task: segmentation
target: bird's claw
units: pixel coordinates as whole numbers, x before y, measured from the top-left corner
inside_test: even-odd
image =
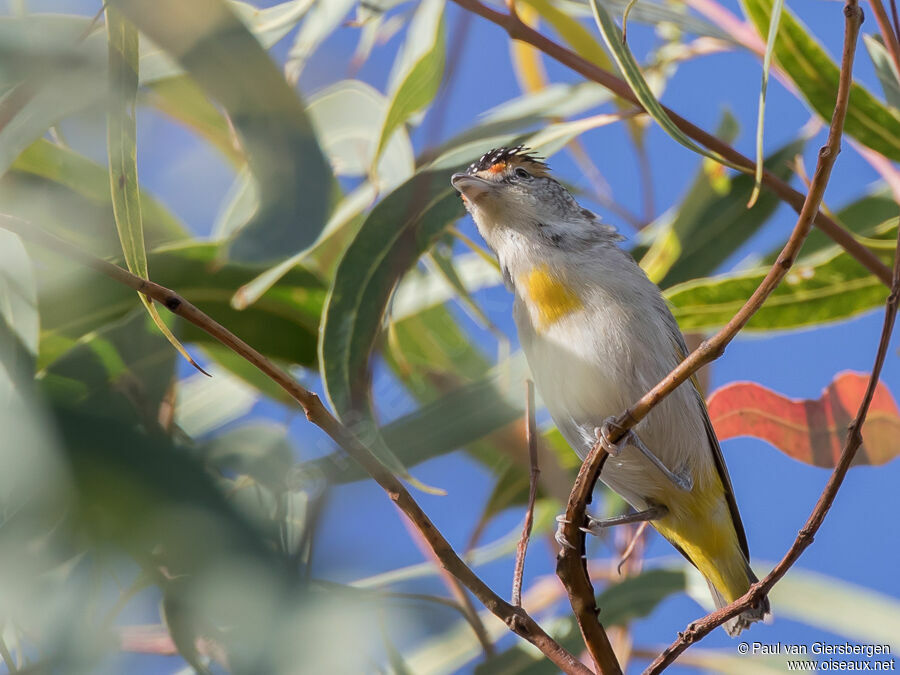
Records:
[[[603,421],[601,426],[595,428],[595,435],[601,446],[610,456],[614,457],[618,456],[625,447],[630,443],[633,432],[629,429],[617,443],[613,443],[609,438],[612,427],[615,425],[615,417],[610,417]]]
[[[576,547],[568,541],[563,531],[564,526],[572,522],[565,518],[565,514],[561,514],[556,517],[557,524],[558,523],[556,532],[554,536],[555,541],[564,549],[576,550]]]

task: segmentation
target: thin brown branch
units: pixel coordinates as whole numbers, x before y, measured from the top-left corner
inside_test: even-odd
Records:
[[[316,394],[305,389],[283,370],[174,291],[148,280],[143,279],[118,266],[98,258],[24,221],[6,216],[0,216],[0,227],[85,265],[165,306],[168,310],[195,325],[256,367],[288,393],[303,409],[308,420],[320,428],[346,452],[362,466],[415,525],[445,568],[465,585],[486,608],[505,623],[514,632],[533,644],[564,672],[588,675],[590,671],[551,637],[521,608],[510,605],[485,584],[483,580],[464,563],[400,481],[343,425],[325,408]]]
[[[596,606],[595,595],[588,571],[585,547],[585,534],[579,527],[586,519],[587,504],[591,502],[591,494],[605,462],[608,456],[606,452],[597,453],[596,448],[581,466],[567,504],[563,535],[574,548],[563,548],[558,555],[556,571],[566,590],[585,643],[596,665],[598,672],[604,675],[616,675],[621,673],[621,669],[604,628],[598,618],[600,610]]]
[[[533,515],[540,469],[538,464],[537,437],[535,414],[535,398],[533,382],[529,379],[526,383],[526,404],[525,408],[526,426],[526,441],[528,448],[530,467],[530,475],[529,494],[524,524],[521,536],[517,545],[511,601],[514,606],[521,607],[521,594],[525,559],[533,524]]]
[[[705,341],[665,378],[615,421],[611,441],[616,442],[632,427],[645,417],[663,399],[701,367],[722,355],[727,345],[756,313],[788,272],[809,232],[822,200],[835,161],[840,150],[844,121],[846,116],[852,79],[852,67],[862,16],[856,0],[848,0],[845,9],[845,35],[838,94],[826,144],[820,149],[816,168],[810,188],[791,236],[774,264],[756,290],[734,317],[712,338]],[[563,536],[577,548],[561,550],[557,570],[567,589],[574,611],[587,641],[590,635],[600,641],[598,649],[603,649],[605,636],[597,633],[596,628],[599,624],[591,614],[594,607],[593,590],[580,556],[584,555],[584,534],[579,528],[585,521],[586,507],[595,483],[608,455],[597,442],[582,466],[567,506]]]
[[[455,599],[460,609],[473,631],[486,657],[491,657],[495,654],[494,646],[480,617],[462,583],[446,569],[442,567],[440,560],[410,519],[404,518],[403,523],[416,545],[426,558],[437,565],[439,575],[447,588]]]
[[[900,41],[898,41],[898,35],[892,25],[884,6],[882,0],[869,0],[869,3],[873,10],[878,27],[884,41],[886,49],[890,55],[897,73],[900,73]],[[892,10],[894,7],[894,2],[892,1]]]
[[[862,442],[861,429],[867,415],[887,352],[895,321],[900,290],[900,255],[895,253],[891,290],[886,303],[884,323],[875,361],[866,391],[855,418],[849,427],[847,440],[838,463],[806,523],[785,556],[763,580],[753,585],[747,593],[736,601],[690,625],[645,671],[645,675],[659,673],[675,660],[689,645],[705,636],[718,626],[756,604],[785,574],[812,542],[828,511]],[[862,14],[856,0],[847,0],[844,11],[846,17],[843,53],[838,97],[826,147],[835,151],[839,148],[842,119],[846,112],[852,78],[852,67]],[[810,197],[817,191],[820,199],[828,176],[820,171],[824,160],[821,153],[810,191]],[[898,251],[900,251],[900,233],[898,233]]]
[[[813,542],[816,534],[831,507],[862,442],[861,430],[869,410],[889,346],[900,299],[900,255],[895,254],[892,287],[886,303],[883,326],[874,364],[863,399],[856,416],[849,426],[847,439],[838,462],[809,517],[791,547],[782,559],[764,579],[756,584],[742,597],[730,604],[689,625],[683,633],[645,670],[645,675],[658,673],[671,663],[691,644],[702,638],[718,626],[755,604],[761,598],[781,579]],[[900,252],[900,232],[898,232],[897,247]]]
[[[649,521],[644,521],[638,525],[631,537],[631,538],[621,555],[616,568],[617,573],[621,574],[623,566],[628,562],[642,538],[649,524]]]
[[[583,76],[603,86],[618,96],[636,105],[640,105],[627,83],[613,74],[588,61],[521,22],[517,17],[499,12],[483,4],[478,0],[452,0],[458,5],[477,14],[504,29],[511,38],[533,45],[549,56]],[[855,239],[853,235],[825,214],[814,212],[813,223],[879,279],[888,287],[891,282],[891,272],[875,254]],[[721,155],[730,162],[745,167],[749,172],[755,168],[754,162],[708,132],[698,127],[668,108],[662,106],[674,123],[688,136]],[[768,170],[763,171],[763,184],[798,212],[802,210],[806,200],[805,196]]]

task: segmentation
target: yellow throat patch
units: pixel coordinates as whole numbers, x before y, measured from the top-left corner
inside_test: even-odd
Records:
[[[574,290],[553,274],[546,265],[541,265],[520,276],[518,280],[519,286],[524,290],[533,314],[537,316],[536,328],[542,332],[563,318],[582,307],[583,303]]]

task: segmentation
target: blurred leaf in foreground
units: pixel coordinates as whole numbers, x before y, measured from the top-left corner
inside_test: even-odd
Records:
[[[157,282],[175,290],[270,358],[286,363],[313,366],[316,362],[316,343],[318,322],[326,290],[313,275],[298,268],[288,273],[253,306],[243,311],[235,310],[229,303],[234,290],[255,276],[255,269],[233,263],[216,265],[218,248],[215,244],[192,243],[153,252],[148,259]],[[64,338],[75,340],[128,313],[134,305],[132,291],[92,271],[83,270],[55,259],[61,275],[57,282],[41,284],[39,298],[42,314],[42,361],[45,340]],[[185,323],[179,328],[182,340],[216,348],[220,344],[192,324]]]
[[[310,245],[317,237],[327,218],[332,185],[332,175],[302,104],[256,39],[222,0],[194,0],[187,4],[174,0],[159,0],[151,5],[138,0],[112,0],[110,5],[118,8],[155,42],[178,60],[188,73],[223,106],[239,135],[260,194],[260,206],[254,218],[236,234],[229,248],[229,255],[238,261],[269,262],[282,259]]]

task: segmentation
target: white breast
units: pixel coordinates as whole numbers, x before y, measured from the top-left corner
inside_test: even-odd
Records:
[[[621,276],[599,279],[591,274],[581,274],[580,296],[585,306],[538,332],[526,305],[528,301],[517,294],[515,316],[520,338],[538,389],[557,426],[579,455],[585,456],[594,443],[594,431],[606,418],[620,414],[663,378],[679,361],[661,309],[666,312],[656,289],[643,275],[623,287]],[[671,469],[676,471],[685,466],[697,466],[700,476],[714,470],[698,398],[688,382],[662,402],[636,429],[643,442]],[[665,478],[632,447],[618,457],[608,461],[602,479],[637,508],[645,508],[645,501],[667,487]]]

